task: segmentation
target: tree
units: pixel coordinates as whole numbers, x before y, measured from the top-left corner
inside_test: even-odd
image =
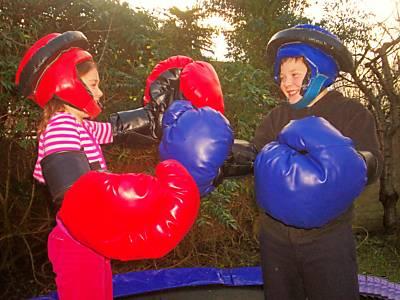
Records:
[[[211,52],[212,43],[211,36],[215,33],[215,29],[202,25],[202,20],[206,19],[206,14],[204,10],[199,7],[184,11],[180,10],[176,7],[174,7],[165,12],[166,20],[162,21],[160,25],[160,41],[162,46],[160,50],[163,52],[164,57],[168,57],[174,55],[186,55],[196,59],[202,59],[207,52]]]
[[[209,47],[211,30],[198,25],[203,14],[200,9],[184,12],[172,9],[167,17],[161,20],[159,16],[151,15],[145,11],[131,9],[127,4],[117,0],[26,0],[12,1],[0,0],[0,157],[0,263],[0,282],[5,284],[0,291],[0,298],[25,298],[49,290],[49,284],[52,274],[46,251],[46,240],[55,218],[49,195],[45,186],[36,184],[32,177],[32,172],[36,157],[36,123],[40,119],[41,109],[31,101],[19,97],[15,91],[14,80],[17,67],[24,53],[35,41],[49,33],[76,30],[82,31],[87,37],[90,43],[90,50],[99,66],[102,89],[105,93],[105,110],[102,115],[105,119],[110,112],[141,106],[146,78],[156,63],[173,54],[193,55],[197,60],[202,58],[201,52]],[[116,147],[111,150],[106,148],[104,152],[110,162],[109,168],[118,172],[138,172],[151,171],[156,158],[154,149],[133,151]]]
[[[368,20],[373,20],[373,16],[355,8],[356,3],[349,0],[342,0],[325,9],[336,17],[325,16],[325,25],[344,39],[353,53],[356,61],[356,71],[348,77],[343,77],[342,86],[346,93],[353,95],[360,99],[374,115],[377,122],[380,142],[384,157],[383,173],[380,178],[380,185],[379,200],[382,204],[384,209],[383,224],[386,231],[391,232],[395,229],[399,222],[396,206],[399,198],[400,180],[400,174],[395,170],[398,166],[396,159],[400,150],[400,145],[396,140],[400,135],[400,70],[399,66],[400,50],[400,31],[397,26],[391,28],[383,23],[377,24],[372,23]]]
[[[398,186],[399,176],[395,171],[396,161],[396,157],[400,150],[399,145],[395,143],[395,138],[399,136],[400,132],[400,101],[399,78],[400,73],[398,69],[400,49],[400,32],[398,32],[397,37],[391,39],[386,42],[381,41],[378,46],[372,48],[370,44],[366,45],[363,54],[359,54],[358,67],[357,71],[353,76],[353,83],[361,90],[369,108],[373,111],[377,121],[380,140],[384,156],[384,164],[382,176],[380,178],[380,188],[379,199],[384,208],[384,214],[383,223],[386,230],[390,232],[395,228],[399,221],[396,206],[399,196]],[[366,52],[372,56],[365,55]]]
[[[248,62],[255,67],[265,69],[265,65],[264,54],[266,45],[271,36],[279,30],[301,23],[308,22],[307,18],[303,17],[304,13],[304,9],[308,6],[308,0],[254,0],[250,1],[240,0],[204,0],[205,4],[210,10],[210,14],[222,16],[233,28],[232,30],[225,30],[224,33],[226,37],[228,46],[228,56],[236,61]]]

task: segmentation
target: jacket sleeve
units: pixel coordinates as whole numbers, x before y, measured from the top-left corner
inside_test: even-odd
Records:
[[[252,141],[258,153],[265,145],[277,139],[277,138],[279,131],[278,131],[276,122],[274,122],[274,112],[276,108],[271,111],[262,119],[261,123],[256,129],[255,133],[254,138]]]
[[[352,139],[356,150],[362,155],[367,165],[368,179],[368,183],[371,183],[377,180],[380,176],[383,166],[383,157],[380,149],[380,145],[375,121],[373,115],[365,108],[361,104],[357,103],[352,105],[357,105],[356,110],[352,109],[353,113],[346,126],[343,133]]]

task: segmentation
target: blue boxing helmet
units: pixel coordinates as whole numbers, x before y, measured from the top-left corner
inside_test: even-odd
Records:
[[[351,54],[337,36],[318,26],[307,24],[300,24],[288,29],[280,31],[273,36],[268,43],[266,50],[266,54],[268,63],[273,64],[274,79],[276,83],[280,84],[280,67],[282,59],[290,57],[303,57],[306,64],[309,70],[309,73],[305,80],[303,90],[303,98],[291,106],[297,109],[305,108],[323,89],[328,87],[334,83],[340,71],[352,73],[354,69],[354,62]]]

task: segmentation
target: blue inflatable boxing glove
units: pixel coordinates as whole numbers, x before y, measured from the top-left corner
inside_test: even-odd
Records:
[[[215,188],[213,184],[214,179],[218,174],[220,168],[229,154],[233,143],[233,133],[228,120],[219,112],[209,107],[195,108],[189,101],[179,100],[175,100],[164,114],[163,121],[163,133],[161,142],[159,146],[159,151],[161,160],[174,159],[178,161],[187,169],[194,179],[199,189],[201,196],[208,194]]]
[[[363,159],[354,148],[351,139],[344,136],[325,119],[318,117],[308,117],[303,119],[291,121],[281,132],[277,141],[267,144],[259,153],[255,162],[255,183],[257,204],[270,215],[286,224],[300,228],[310,228],[321,227],[347,210],[355,199],[363,190],[367,182],[366,165]]]

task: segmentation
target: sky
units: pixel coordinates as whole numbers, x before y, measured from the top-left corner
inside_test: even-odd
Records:
[[[400,4],[400,0],[353,0],[353,2],[358,3],[364,7],[366,11],[372,12],[376,15],[377,21],[384,21],[389,19],[394,20],[395,16],[396,9],[396,5],[399,6]],[[308,11],[314,18],[318,20],[318,16],[321,14],[323,5],[324,2],[328,2],[333,0],[311,0],[312,4]]]
[[[377,21],[381,22],[385,21],[393,24],[396,17],[395,12],[397,11],[396,6],[400,7],[400,0],[352,0],[356,3],[360,3],[366,10],[375,14]],[[123,0],[128,2],[131,7],[141,7],[150,10],[155,10],[155,12],[175,6],[182,10],[190,9],[195,4],[196,0]],[[223,35],[221,34],[213,38],[214,45],[213,49],[215,58],[219,60],[223,60],[226,53],[227,53],[225,40]],[[331,0],[311,0],[311,6],[307,11],[315,20],[319,20],[319,16],[321,16],[322,12],[323,3],[327,1],[333,1]],[[220,18],[212,18],[208,23],[219,28],[227,28],[229,25]]]
[[[195,4],[196,0],[184,0],[186,1],[180,0],[123,0],[129,3],[131,7],[142,7],[148,9],[155,9],[159,8],[163,9],[168,8],[175,6],[182,10],[183,10],[187,9],[191,7]]]
[[[182,10],[186,10],[191,8],[196,2],[196,0],[141,0],[123,0],[128,2],[131,7],[141,7],[150,10],[160,11],[163,9],[167,9],[171,7],[175,6]],[[221,34],[212,38],[213,44],[214,58],[218,60],[224,60],[225,55],[227,54],[226,43],[224,36]],[[229,24],[224,21],[220,18],[211,18],[207,23],[213,26],[220,28],[228,28]],[[207,55],[207,53],[204,54]]]

